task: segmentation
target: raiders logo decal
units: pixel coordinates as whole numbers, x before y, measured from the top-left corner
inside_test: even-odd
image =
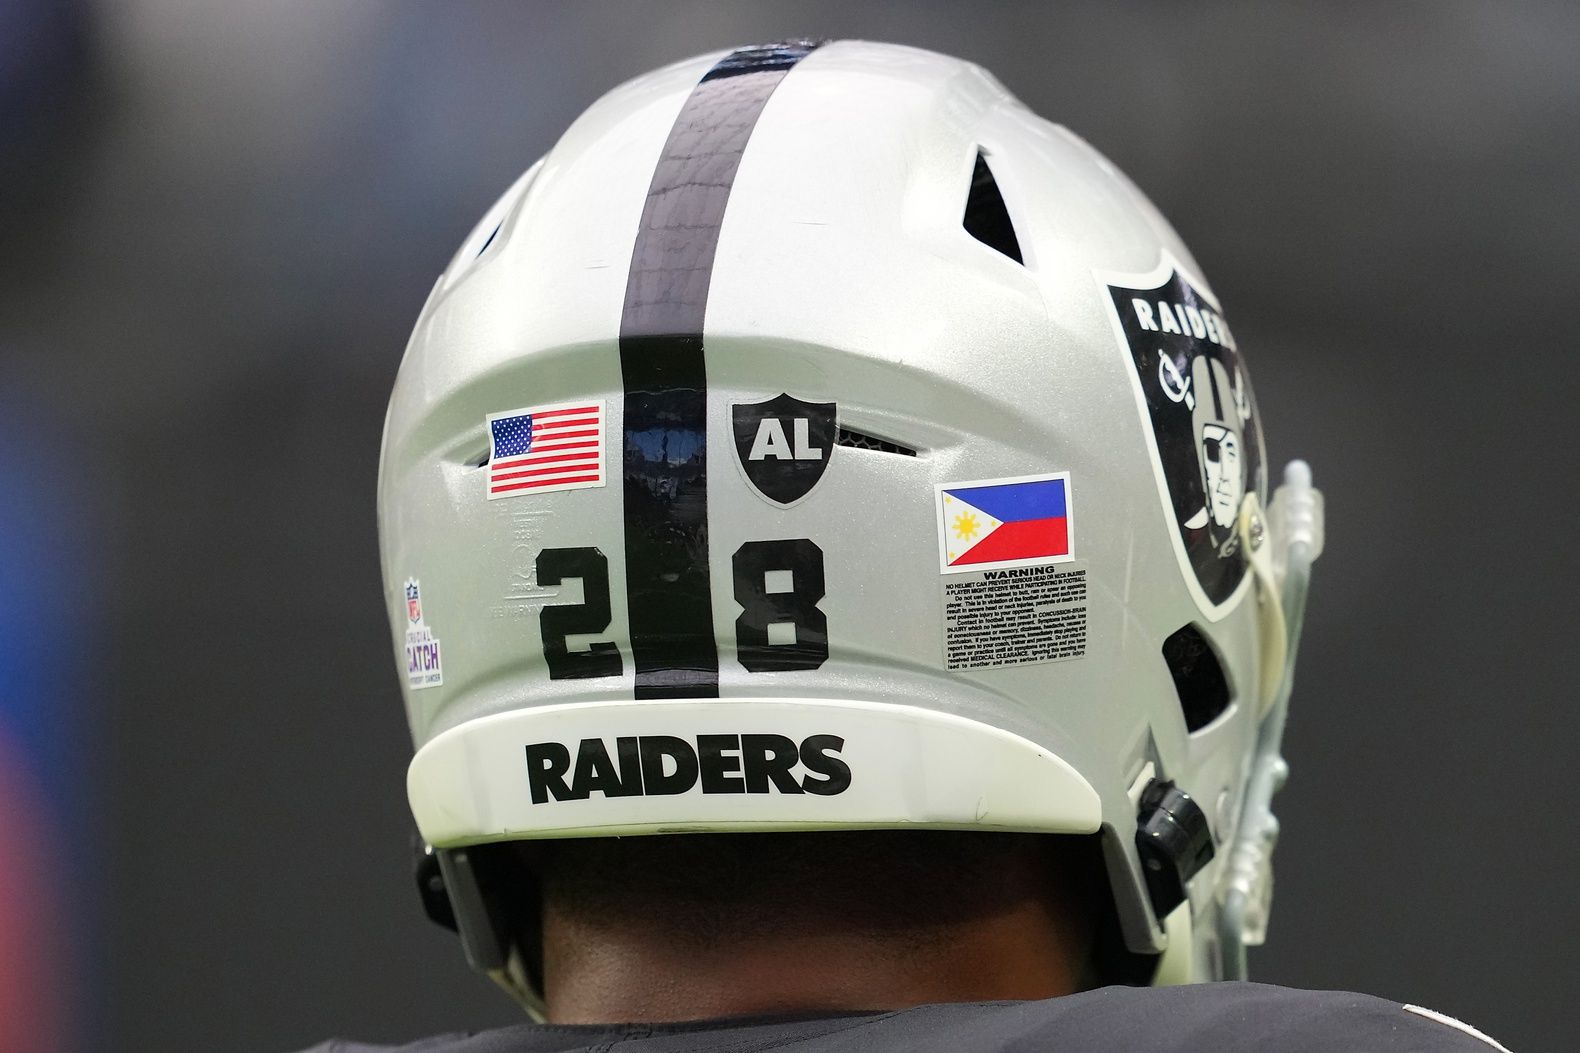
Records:
[[[836,403],[809,403],[785,393],[759,403],[738,403],[731,405],[731,424],[739,463],[748,481],[763,497],[780,506],[789,506],[801,500],[813,489],[825,472],[836,441]]]
[[[1138,398],[1153,440],[1157,473],[1166,505],[1172,508],[1185,574],[1199,605],[1213,618],[1225,613],[1246,575],[1245,556],[1239,551],[1238,518],[1245,495],[1253,491],[1266,503],[1262,432],[1252,391],[1233,336],[1212,299],[1167,256],[1158,271],[1142,276],[1099,276],[1108,294],[1112,320],[1134,371]]]

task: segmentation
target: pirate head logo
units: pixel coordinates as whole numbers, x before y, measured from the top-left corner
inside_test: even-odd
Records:
[[[1254,491],[1265,500],[1262,435],[1252,393],[1231,332],[1212,302],[1172,266],[1160,286],[1141,280],[1142,288],[1108,285],[1115,318],[1140,386],[1176,527],[1187,559],[1207,606],[1221,605],[1232,596],[1246,573],[1237,527],[1245,495]]]
[[[1244,432],[1250,416],[1241,383],[1231,381],[1221,363],[1201,354],[1192,361],[1193,427],[1205,499],[1204,508],[1185,523],[1188,528],[1209,530],[1219,553],[1228,554],[1238,542],[1236,526],[1247,483]]]
[[[736,403],[731,406],[731,424],[739,465],[752,487],[773,503],[786,507],[804,498],[823,476],[836,443],[836,403],[810,403],[784,393],[759,403]]]

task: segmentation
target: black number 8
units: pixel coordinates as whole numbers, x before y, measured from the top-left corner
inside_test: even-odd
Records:
[[[827,619],[816,604],[825,594],[824,564],[821,549],[808,539],[745,542],[733,557],[735,599],[744,609],[736,621],[738,660],[750,672],[765,672],[816,669],[828,658]],[[788,623],[794,627],[794,641],[771,643],[770,626]],[[786,572],[790,578],[788,589],[769,589],[770,572]]]

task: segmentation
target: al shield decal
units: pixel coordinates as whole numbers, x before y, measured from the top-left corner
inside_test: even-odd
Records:
[[[1265,503],[1266,490],[1262,431],[1252,391],[1232,333],[1214,303],[1168,259],[1155,275],[1105,280],[1116,325],[1134,370],[1155,446],[1156,458],[1186,560],[1199,588],[1198,602],[1212,610],[1230,601],[1244,578],[1246,566],[1236,526],[1245,495],[1255,491]]]
[[[836,443],[836,403],[811,403],[784,393],[758,403],[736,403],[731,406],[731,426],[739,465],[752,487],[773,503],[788,507],[806,496],[823,476]]]

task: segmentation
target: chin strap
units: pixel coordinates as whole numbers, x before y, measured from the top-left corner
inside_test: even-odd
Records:
[[[524,1008],[533,1020],[543,1023],[545,1007],[539,989],[523,957],[519,937],[508,920],[491,911],[485,885],[498,885],[497,875],[492,883],[472,848],[435,849],[420,843],[417,879],[428,915],[437,923],[458,933],[469,964],[477,971],[484,973]]]
[[[1237,830],[1225,866],[1218,926],[1224,979],[1246,979],[1246,947],[1261,945],[1265,940],[1273,886],[1271,863],[1280,825],[1271,810],[1272,797],[1287,779],[1288,767],[1280,753],[1312,564],[1322,551],[1324,539],[1324,507],[1321,493],[1311,486],[1311,471],[1304,461],[1292,461],[1285,469],[1283,486],[1278,487],[1264,517],[1253,498],[1242,511],[1239,530],[1257,586],[1263,649],[1262,703],[1264,707]]]

